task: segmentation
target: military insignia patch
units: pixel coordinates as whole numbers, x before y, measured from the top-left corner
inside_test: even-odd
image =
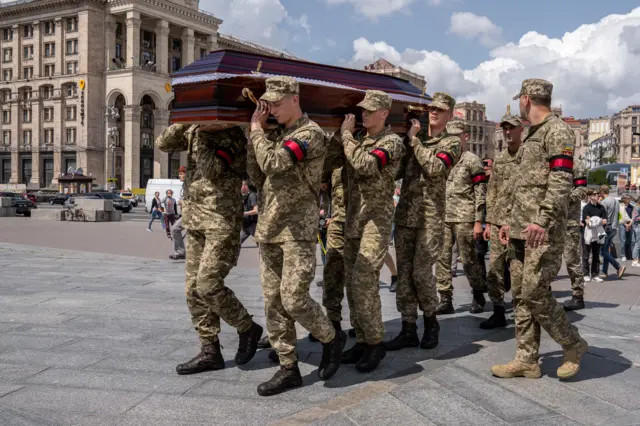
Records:
[[[562,150],[562,155],[573,157],[574,152],[574,148],[573,144],[564,144]]]

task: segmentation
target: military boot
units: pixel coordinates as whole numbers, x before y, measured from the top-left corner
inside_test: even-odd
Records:
[[[268,335],[266,335],[260,339],[257,346],[260,349],[266,349],[271,348],[271,346]]]
[[[440,327],[435,314],[434,316],[428,317],[425,314],[424,319],[424,330],[422,339],[420,345],[421,349],[432,349],[436,347],[439,342],[439,335]]]
[[[258,343],[262,336],[263,330],[262,326],[258,325],[257,323],[253,322],[249,330],[239,334],[239,340],[238,349],[235,358],[235,363],[238,365],[243,365],[249,362],[254,356],[258,348]]]
[[[417,332],[417,325],[406,321],[402,321],[402,328],[399,334],[393,339],[384,343],[385,349],[389,351],[395,351],[403,349],[409,347],[415,347],[419,346],[419,340]]]
[[[337,333],[339,333],[341,337],[339,338],[344,339],[345,343],[347,339],[347,334],[342,330],[340,321],[335,321],[331,320],[332,324]]]
[[[346,335],[341,330],[335,332],[334,338],[331,342],[323,343],[323,349],[321,361],[318,370],[318,377],[322,380],[326,380],[333,376],[340,367],[344,349],[346,342]]]
[[[571,299],[564,302],[563,305],[563,309],[566,311],[571,311],[580,310],[585,308],[585,305],[583,296],[577,296],[573,295]]]
[[[225,362],[221,354],[219,340],[214,343],[207,345],[203,345],[200,353],[186,363],[180,364],[176,367],[176,372],[180,375],[184,375],[195,374],[206,371],[219,370],[225,368]]]
[[[505,310],[504,306],[494,306],[494,311],[490,318],[480,323],[480,328],[485,330],[494,329],[500,327],[505,327],[507,324],[505,314]]]
[[[356,363],[356,367],[357,371],[364,373],[373,371],[377,368],[382,359],[386,356],[386,352],[385,345],[381,342],[374,345],[367,345],[363,355],[360,360]]]
[[[390,292],[394,293],[396,292],[397,284],[397,275],[391,277],[391,283],[389,289]]]
[[[361,359],[364,354],[367,345],[363,343],[357,343],[352,347],[346,351],[342,354],[342,361],[341,359],[342,364],[355,364]]]
[[[452,302],[452,297],[444,294],[440,294],[440,302],[436,309],[436,315],[442,315],[453,314],[455,311]]]
[[[482,292],[483,291],[475,290],[473,292],[473,299],[472,304],[470,308],[470,313],[475,314],[482,313],[484,310],[484,306],[486,302],[484,295]]]
[[[581,359],[588,350],[588,344],[582,337],[578,345],[570,348],[563,347],[563,363],[557,370],[557,374],[560,380],[568,379],[576,375],[580,368]]]
[[[494,365],[491,369],[493,375],[502,378],[513,378],[517,377],[534,378],[540,378],[542,374],[540,366],[537,362],[533,363],[527,363],[517,360],[513,360],[508,363],[500,365]]]
[[[276,351],[274,350],[270,350],[268,356],[269,360],[275,363],[279,363],[279,357]]]
[[[292,388],[298,387],[302,385],[302,378],[297,363],[292,363],[294,364],[281,365],[280,368],[270,380],[261,384],[257,388],[257,393],[261,396],[270,396],[278,394]]]

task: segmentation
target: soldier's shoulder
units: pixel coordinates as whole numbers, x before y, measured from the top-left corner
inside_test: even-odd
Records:
[[[390,132],[386,134],[379,140],[381,141],[390,142],[398,144],[402,144],[402,139],[398,134],[391,132]]]
[[[575,138],[574,132],[570,126],[561,118],[557,116],[553,116],[545,125],[547,135],[555,134],[570,135]]]
[[[305,124],[301,126],[292,133],[292,137],[302,138],[308,140],[315,139],[326,140],[326,134],[320,126],[312,120],[308,120]]]

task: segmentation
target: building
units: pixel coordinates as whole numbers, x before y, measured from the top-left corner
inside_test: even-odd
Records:
[[[20,0],[0,5],[0,64],[2,75],[0,86],[0,131],[2,135],[0,146],[0,183],[19,188],[55,187],[58,177],[69,169],[81,167],[86,175],[94,177],[98,187],[109,187],[108,180],[115,179],[119,188],[143,188],[149,178],[175,176],[180,165],[185,163],[184,154],[167,155],[154,148],[154,140],[167,126],[173,97],[169,74],[222,46],[270,55],[286,54],[232,37],[218,34],[218,28],[222,21],[210,13],[199,9],[197,0]]]
[[[572,116],[568,117],[562,117],[563,121],[569,125],[573,131],[575,136],[574,155],[575,158],[584,158],[586,152],[588,148],[588,130],[589,120],[584,120],[576,119]]]
[[[364,70],[375,73],[378,73],[393,76],[408,81],[412,84],[417,87],[423,92],[426,90],[426,82],[424,77],[418,74],[412,72],[401,67],[397,67],[386,60],[381,58],[371,64],[365,66]]]
[[[630,178],[630,182],[637,185],[640,184],[640,105],[632,105],[613,115],[611,119],[611,128],[613,140],[613,144],[615,148],[618,162],[631,164]]]
[[[611,129],[611,121],[610,117],[606,116],[593,119],[589,119],[588,128],[588,142],[589,144],[598,139],[609,133]]]
[[[617,151],[613,132],[608,132],[608,133],[591,142],[589,145],[584,157],[586,164],[589,169],[596,168],[607,164],[616,163],[618,160]]]
[[[496,123],[486,119],[486,105],[474,102],[469,102],[457,103],[454,108],[454,117],[463,121],[468,125],[470,129],[469,150],[481,158],[488,157],[493,157],[495,151],[493,147]]]

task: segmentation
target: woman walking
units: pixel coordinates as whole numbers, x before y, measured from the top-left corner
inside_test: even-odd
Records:
[[[162,210],[162,205],[159,192],[155,192],[154,197],[152,201],[150,222],[149,220],[147,231],[152,232],[152,224],[155,219],[159,219],[162,225],[163,229],[165,229],[165,227]]]

